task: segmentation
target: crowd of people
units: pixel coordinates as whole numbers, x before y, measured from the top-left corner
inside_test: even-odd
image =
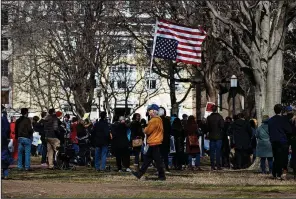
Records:
[[[50,169],[56,169],[55,156],[67,139],[72,149],[77,156],[81,150],[80,139],[87,136],[94,151],[93,158],[93,165],[96,171],[107,172],[107,158],[110,153],[115,157],[117,172],[130,172],[139,179],[143,176],[149,167],[156,167],[159,180],[166,180],[165,174],[169,173],[171,169],[180,170],[188,169],[189,170],[202,171],[200,165],[201,157],[210,156],[211,171],[225,169],[243,169],[249,167],[256,159],[256,157],[260,158],[260,171],[264,174],[272,174],[275,179],[285,179],[290,166],[293,170],[296,179],[296,114],[291,107],[284,107],[278,103],[274,108],[275,115],[271,117],[263,115],[260,127],[255,119],[247,120],[242,112],[233,118],[229,117],[224,118],[217,112],[217,106],[213,107],[211,115],[198,122],[194,116],[183,115],[181,120],[177,115],[167,116],[165,108],[152,104],[147,108],[148,118],[148,123],[138,113],[134,114],[131,121],[127,118],[114,116],[112,124],[108,121],[106,112],[101,112],[98,120],[92,122],[88,119],[83,120],[73,116],[72,121],[69,116],[50,108],[48,112],[41,112],[41,118],[35,115],[32,119],[28,118],[28,108],[21,109],[21,117],[17,119],[13,116],[9,124],[6,111],[2,111],[1,134],[2,161],[3,177],[7,179],[9,165],[16,161],[18,170],[31,171],[31,155],[41,155],[41,165]],[[12,150],[8,148],[10,139],[14,141]],[[135,166],[131,167],[131,156],[134,156],[133,162]],[[209,150],[204,146],[209,139]],[[34,136],[40,138],[34,141]]]

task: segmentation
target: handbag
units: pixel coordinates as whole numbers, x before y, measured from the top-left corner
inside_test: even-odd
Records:
[[[198,141],[198,137],[195,135],[190,135],[192,136],[188,136],[189,146],[199,146]]]
[[[142,138],[140,137],[136,137],[136,139],[133,139],[132,142],[132,146],[134,147],[138,147],[142,146],[143,142]]]

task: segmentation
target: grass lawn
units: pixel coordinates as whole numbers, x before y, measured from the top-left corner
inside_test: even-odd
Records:
[[[10,180],[6,180],[2,181],[2,197],[9,198],[21,197],[38,198],[96,198],[100,197],[141,198],[153,197],[154,198],[179,198],[183,197],[190,198],[195,198],[199,197],[204,198],[231,197],[236,198],[265,197],[263,198],[278,197],[296,198],[296,181],[292,180],[292,175],[288,174],[288,180],[284,181],[272,180],[270,175],[262,175],[252,171],[243,170],[241,171],[227,170],[217,171],[213,172],[209,171],[208,160],[203,162],[203,167],[204,171],[172,171],[171,174],[167,174],[167,181],[163,182],[155,181],[156,177],[156,169],[149,169],[146,175],[140,181],[129,173],[119,173],[114,171],[103,173],[94,172],[94,168],[80,167],[75,171],[64,171],[58,170],[54,171],[38,168],[33,169],[35,170],[29,172],[19,171],[16,169],[11,169],[10,174]],[[33,158],[33,163],[37,162]]]

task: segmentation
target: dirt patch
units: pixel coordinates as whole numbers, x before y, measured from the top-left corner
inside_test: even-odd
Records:
[[[9,198],[50,198],[97,198],[101,197],[140,198],[146,198],[150,197],[157,198],[221,198],[264,197],[281,198],[285,197],[290,198],[296,198],[296,182],[291,179],[293,175],[289,174],[287,181],[272,180],[270,176],[266,175],[261,175],[252,171],[239,171],[227,170],[212,172],[209,171],[209,166],[203,166],[205,171],[201,172],[183,171],[173,171],[167,175],[167,181],[163,182],[155,181],[156,173],[156,169],[149,169],[146,176],[142,180],[138,180],[129,173],[123,173],[113,172],[101,173],[95,172],[93,168],[78,167],[76,171],[65,171],[57,170],[53,171],[35,167],[33,172],[21,172],[14,168],[10,172],[10,180],[2,181],[2,197]]]

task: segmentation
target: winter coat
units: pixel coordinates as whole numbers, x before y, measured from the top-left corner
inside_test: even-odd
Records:
[[[286,144],[288,141],[287,134],[291,134],[292,133],[292,129],[287,118],[279,115],[276,115],[274,116],[268,120],[268,126],[270,137],[270,141],[273,142],[280,142],[284,144]]]
[[[228,136],[229,136],[229,131],[231,123],[229,122],[225,122],[224,125],[222,140],[222,152],[227,154],[230,153],[230,148]]]
[[[296,170],[296,118],[295,118],[291,120],[290,121],[292,128],[292,133],[290,142],[292,150],[292,153],[290,162],[290,166]]]
[[[79,123],[77,125],[77,137],[80,138],[81,138],[87,135],[86,129],[83,124]]]
[[[45,143],[45,137],[44,126],[45,120],[42,118],[39,122],[40,127],[39,132],[40,137],[41,135],[41,139],[42,143]]]
[[[91,135],[91,141],[92,143],[95,147],[108,146],[110,141],[110,130],[109,125],[107,120],[104,120],[100,119],[94,126]]]
[[[8,149],[8,143],[9,133],[8,135],[9,124],[7,119],[6,116],[2,116],[1,123],[1,168],[3,169],[7,169],[9,165],[13,163],[13,160],[10,153]]]
[[[121,149],[129,148],[129,141],[127,136],[127,132],[128,128],[126,124],[124,123],[116,123],[114,124],[113,124],[111,132],[112,134],[112,148]]]
[[[151,146],[161,145],[163,141],[163,123],[161,118],[159,117],[153,117],[148,123],[147,127],[144,130],[144,132],[147,136],[147,144],[149,144]]]
[[[44,127],[45,137],[48,138],[58,138],[57,133],[58,135],[58,118],[54,115],[47,115],[44,120]]]
[[[131,135],[131,142],[139,137],[141,137],[142,140],[144,140],[145,136],[143,132],[143,130],[140,122],[138,121],[132,121],[130,125]],[[141,146],[137,147],[134,147],[134,150],[138,150],[139,152],[141,150]]]
[[[271,144],[268,130],[268,126],[267,121],[265,122],[263,122],[261,126],[256,130],[256,134],[255,135],[257,139],[256,156],[257,157],[273,157],[272,148]]]
[[[200,153],[200,149],[199,142],[197,139],[197,144],[199,145],[195,146],[190,146],[189,139],[188,135],[189,136],[197,136],[197,138],[199,138],[198,131],[198,129],[195,130],[197,131],[187,131],[185,132],[186,136],[186,153],[191,154],[193,154]]]
[[[207,117],[207,128],[209,132],[209,139],[212,140],[222,140],[223,135],[224,121],[222,116],[218,113],[212,113],[211,115]]]
[[[10,125],[10,139],[12,139],[13,140],[14,150],[12,154],[13,159],[17,160],[18,156],[18,140],[16,139],[15,126],[15,122],[11,122]]]
[[[77,133],[77,128],[78,122],[75,122],[71,124],[71,130],[70,139],[72,143],[77,144],[78,144]]]
[[[165,153],[169,153],[170,149],[170,140],[171,128],[171,124],[169,119],[163,116],[160,118],[162,119],[163,127],[163,141],[160,147],[161,147],[162,152]]]
[[[184,141],[185,139],[184,130],[181,128],[182,129],[172,128],[172,133],[174,134],[175,144],[175,148],[177,153],[182,152],[184,152]]]
[[[246,149],[244,150],[250,149],[250,145],[252,134],[252,130],[249,122],[248,121],[241,119],[237,119],[239,120],[234,121],[232,125],[231,124],[231,129],[233,137],[233,142],[235,146],[236,149]]]
[[[16,120],[16,124],[15,128],[16,136],[17,138],[22,137],[26,138],[31,139],[32,135],[33,135],[33,131],[31,121],[30,119],[24,116],[21,116],[20,118]]]

